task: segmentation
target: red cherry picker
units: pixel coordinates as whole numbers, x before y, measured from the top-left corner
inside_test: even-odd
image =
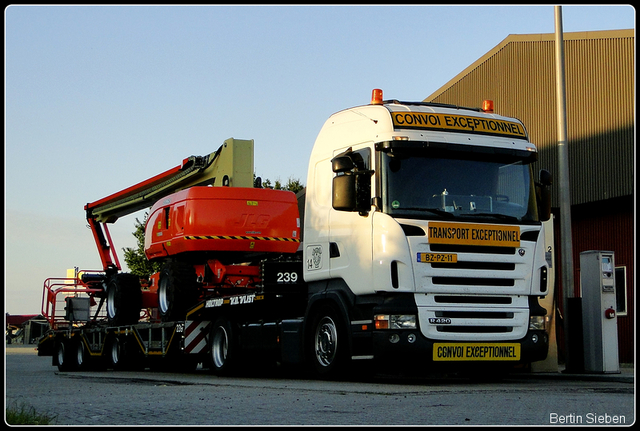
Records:
[[[184,159],[180,165],[111,195],[85,205],[87,220],[97,246],[102,265],[102,271],[77,271],[72,279],[47,279],[44,286],[43,311],[53,329],[40,342],[39,355],[52,355],[54,364],[62,370],[74,370],[92,366],[117,368],[155,366],[182,367],[202,363],[219,373],[233,367],[240,351],[257,347],[255,340],[266,340],[275,345],[279,335],[275,324],[264,328],[264,320],[276,321],[303,314],[306,286],[303,281],[301,259],[296,255],[300,241],[300,221],[296,196],[291,192],[253,187],[253,141],[229,139],[216,151],[206,156],[192,156]],[[126,215],[151,207],[145,228],[145,253],[150,262],[161,262],[162,269],[150,277],[148,283],[141,283],[140,276],[123,272],[107,226]],[[245,332],[245,346],[240,345],[240,332]]]

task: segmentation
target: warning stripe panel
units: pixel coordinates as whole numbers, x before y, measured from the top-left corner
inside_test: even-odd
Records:
[[[207,344],[206,337],[206,327],[211,322],[205,321],[201,322],[189,321],[185,321],[185,340],[184,344],[185,348],[185,353],[189,354],[192,353],[199,353],[205,349]]]
[[[208,239],[217,240],[254,240],[275,241],[296,242],[300,242],[299,239],[292,238],[276,237],[269,237],[247,236],[185,236],[184,238],[187,240],[204,240]]]

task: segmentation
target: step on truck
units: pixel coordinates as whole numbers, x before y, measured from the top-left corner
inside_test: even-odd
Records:
[[[322,376],[335,376],[357,360],[370,360],[383,370],[396,370],[398,362],[427,368],[491,364],[502,367],[546,359],[549,344],[547,311],[538,302],[550,292],[551,247],[545,234],[550,216],[550,174],[542,169],[535,181],[532,165],[537,159],[537,150],[520,120],[494,114],[491,100],[478,109],[431,103],[383,100],[381,90],[375,89],[370,104],[336,112],[324,123],[310,154],[306,187],[300,194],[263,188],[253,177],[253,141],[230,139],[209,156],[188,158],[174,168],[84,207],[102,262],[102,270],[78,270],[68,279],[46,279],[43,291],[43,312],[52,328],[39,342],[38,355],[52,356],[52,364],[65,371],[90,367],[185,370],[201,365],[219,374],[272,364],[301,365]],[[121,217],[151,206],[145,228],[145,254],[150,261],[162,263],[162,269],[145,280],[122,271],[106,225]]]

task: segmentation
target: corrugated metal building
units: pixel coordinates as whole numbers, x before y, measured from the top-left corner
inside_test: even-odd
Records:
[[[611,250],[615,252],[618,295],[619,358],[622,363],[634,362],[634,281],[635,267],[634,241],[635,181],[634,175],[635,123],[635,51],[634,30],[603,31],[564,33],[568,141],[572,218],[573,257],[575,269],[575,297],[580,296],[579,252],[590,250]],[[554,34],[532,34],[528,35],[511,35],[424,101],[479,107],[483,99],[494,100],[496,114],[517,117],[525,123],[531,139],[539,148],[539,160],[533,170],[548,169],[557,179],[557,127]],[[558,214],[558,185],[556,180],[553,187],[554,214]],[[556,217],[556,262],[560,262],[558,217]],[[562,299],[561,274],[556,273],[556,294]],[[558,349],[563,352],[562,324],[558,324]]]

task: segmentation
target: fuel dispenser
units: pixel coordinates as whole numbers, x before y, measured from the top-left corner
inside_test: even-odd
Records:
[[[615,285],[615,267],[614,252],[608,251],[586,251],[580,253],[580,275],[582,290],[582,315],[584,358],[584,372],[619,373],[618,340]]]

